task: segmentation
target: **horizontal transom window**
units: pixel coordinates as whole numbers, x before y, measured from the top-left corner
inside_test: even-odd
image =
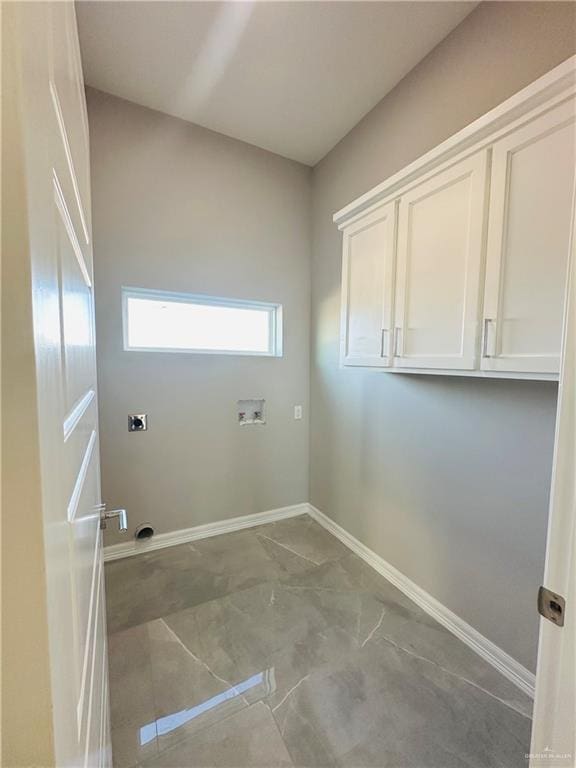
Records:
[[[281,356],[282,320],[282,307],[278,304],[178,293],[129,288],[122,288],[124,339],[125,350],[211,353],[271,356]]]

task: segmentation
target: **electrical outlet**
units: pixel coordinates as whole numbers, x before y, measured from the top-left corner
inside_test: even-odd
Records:
[[[128,431],[131,432],[143,431],[147,431],[147,414],[132,414],[128,416]]]
[[[301,405],[298,405],[294,406],[294,419],[297,420],[301,420],[302,418],[302,407]]]

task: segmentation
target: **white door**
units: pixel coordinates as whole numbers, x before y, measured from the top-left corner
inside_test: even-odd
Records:
[[[486,195],[487,153],[481,152],[419,184],[402,196],[399,206],[394,365],[401,368],[454,369],[475,369],[477,362],[477,349],[480,283],[482,268],[483,229]]]
[[[575,103],[570,100],[505,137],[494,145],[493,151],[484,315],[484,334],[481,366],[483,370],[535,373],[559,373],[564,296],[570,232],[572,194],[576,161],[575,146]]]
[[[343,245],[341,364],[348,366],[362,366],[385,367],[391,364],[391,328],[392,318],[396,204],[390,203],[379,208],[348,227],[344,230]]]
[[[573,214],[570,278],[568,283],[555,441],[555,449],[547,543],[546,562],[543,583],[545,587],[565,599],[564,626],[559,626],[547,619],[540,619],[540,630],[531,749],[531,766],[572,766],[576,764],[576,471],[576,210],[576,199]]]
[[[99,512],[100,492],[89,171],[88,132],[74,5],[71,1],[48,3],[16,3],[11,10],[15,17],[21,68],[22,112],[32,279],[32,304],[38,399],[38,436],[40,449],[42,509],[44,532],[54,763],[58,768],[111,765],[108,704],[105,604]]]

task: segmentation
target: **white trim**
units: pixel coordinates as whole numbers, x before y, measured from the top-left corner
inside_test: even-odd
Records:
[[[533,698],[535,686],[535,675],[504,651],[414,583],[403,574],[315,507],[308,504],[308,514],[381,575],[389,581],[427,613],[456,636],[519,688]]]
[[[375,187],[359,197],[335,213],[332,220],[341,228],[354,220],[355,216],[368,210],[372,205],[380,203],[406,185],[428,172],[434,171],[443,163],[447,163],[473,147],[475,152],[482,148],[482,142],[493,142],[497,137],[497,131],[507,131],[515,127],[515,121],[527,119],[531,112],[548,107],[554,106],[557,101],[574,94],[576,81],[576,56],[572,56],[561,64],[520,91]]]
[[[307,503],[294,505],[242,516],[185,529],[154,535],[152,539],[140,542],[133,541],[108,546],[103,549],[104,562],[106,562],[201,539],[245,529],[309,513],[309,507]]]
[[[491,371],[479,369],[475,370],[441,369],[434,369],[398,368],[388,367],[390,368],[372,369],[370,372],[411,375],[430,375],[453,376],[473,378],[496,379],[533,380],[558,382],[559,378],[558,373],[530,373],[514,371],[509,372],[501,371]]]

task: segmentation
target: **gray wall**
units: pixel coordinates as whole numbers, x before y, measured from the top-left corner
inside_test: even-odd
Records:
[[[138,522],[149,521],[164,532],[308,501],[308,441],[310,261],[310,169],[243,143],[110,96],[88,89],[91,159],[103,498],[110,508],[124,505],[129,511],[130,536]],[[281,302],[284,308],[284,357],[268,358],[122,351],[120,286],[125,285]],[[239,427],[236,420],[237,399],[265,396],[268,408],[268,425]],[[132,434],[127,432],[127,413],[148,412],[149,432]],[[304,419],[293,420],[293,405],[303,404]],[[110,531],[107,544],[126,539]]]
[[[565,3],[498,3],[483,3],[347,135],[314,170],[311,428],[311,502],[527,667],[535,669],[537,638],[536,592],[542,578],[557,388],[555,384],[386,374],[338,368],[341,261],[341,237],[330,218],[334,212],[574,53],[575,47],[575,6]]]
[[[147,519],[163,532],[300,502],[308,499],[308,380],[311,373],[311,502],[525,665],[534,669],[537,637],[534,597],[542,575],[556,400],[555,384],[385,374],[338,368],[341,242],[331,214],[572,54],[575,48],[575,7],[566,3],[486,3],[480,6],[314,168],[312,201],[309,169],[242,143],[89,89],[103,494],[109,505],[129,508],[131,528]],[[283,302],[285,313],[285,356],[277,359],[123,352],[121,338],[120,288],[122,284]],[[267,427],[238,427],[234,418],[237,398],[266,396],[270,418]],[[308,351],[310,228],[310,206],[313,210],[312,329],[311,372]],[[129,435],[125,417],[136,410],[150,413],[149,433]],[[305,419],[293,421],[292,407],[302,403]],[[107,543],[124,539],[111,533]]]

